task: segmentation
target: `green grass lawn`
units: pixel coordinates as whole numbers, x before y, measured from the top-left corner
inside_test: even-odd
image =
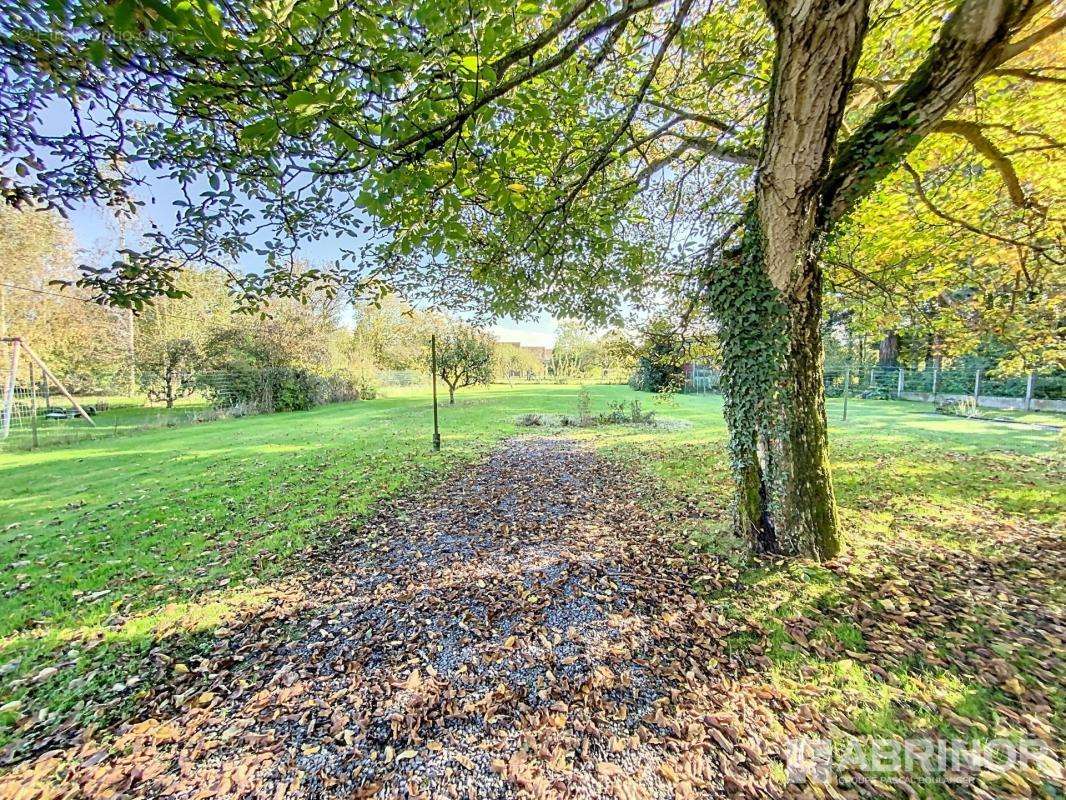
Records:
[[[420,484],[484,450],[500,437],[516,433],[513,416],[531,410],[570,411],[580,387],[552,386],[464,390],[456,406],[442,406],[441,416],[446,446],[442,453],[431,452],[431,408],[426,391],[396,391],[396,397],[324,407],[316,410],[155,429],[30,452],[0,452],[0,598],[0,709],[13,700],[61,716],[119,680],[149,652],[159,631],[211,628],[229,612],[260,600],[270,578],[300,565],[298,556],[360,518],[376,501]],[[46,680],[26,683],[63,654],[74,668]],[[7,735],[3,729],[27,710],[21,707],[0,711],[0,741]],[[70,643],[94,642],[92,649]],[[76,678],[91,673],[87,685]]]
[[[30,713],[60,720],[71,713],[119,712],[136,694],[111,700],[111,689],[138,671],[161,637],[180,637],[191,650],[228,618],[265,600],[277,575],[299,568],[308,549],[334,539],[382,498],[424,485],[508,435],[536,435],[539,430],[515,427],[514,417],[527,412],[574,413],[581,386],[535,385],[461,390],[455,407],[441,406],[444,452],[432,453],[430,407],[426,390],[394,391],[393,396],[309,411],[162,428],[56,448],[0,454],[0,685],[0,742],[17,735],[16,723]],[[1049,526],[1064,513],[1062,438],[1053,431],[935,415],[920,404],[850,400],[848,422],[841,421],[841,401],[829,402],[835,478],[855,576],[804,563],[782,566],[751,563],[724,532],[729,496],[719,396],[662,398],[640,395],[645,408],[690,425],[663,430],[611,425],[575,432],[610,456],[661,479],[675,495],[689,497],[707,511],[707,530],[692,531],[692,540],[735,561],[745,593],[715,600],[727,614],[762,619],[764,638],[780,685],[801,687],[816,673],[846,702],[888,725],[900,697],[869,686],[870,675],[794,651],[781,632],[816,609],[834,621],[825,634],[861,647],[861,636],[842,620],[849,593],[876,568],[933,551],[992,558],[1003,545],[998,529]],[[976,704],[983,721],[994,713],[994,698],[978,695],[969,676],[955,676],[954,692]],[[594,412],[638,396],[626,387],[590,386]]]
[[[161,403],[149,403],[145,397],[90,396],[77,396],[78,403],[85,409],[93,408],[97,413],[91,413],[92,425],[79,416],[63,419],[50,419],[37,415],[37,441],[40,448],[63,446],[142,431],[147,429],[173,427],[190,423],[196,416],[210,411],[210,404],[203,397],[191,396],[178,399],[170,410]],[[24,417],[19,425],[13,426],[7,439],[0,441],[0,451],[30,450],[33,446],[32,429],[28,418]],[[52,395],[51,407],[72,411],[71,403],[60,395]],[[43,399],[38,398],[40,409],[45,407]]]
[[[610,455],[653,474],[680,497],[710,512],[707,527],[686,530],[693,546],[712,549],[736,567],[736,586],[706,596],[716,609],[743,629],[729,643],[758,667],[747,678],[825,716],[833,739],[855,734],[880,738],[1039,739],[1062,746],[1061,732],[1066,729],[1066,683],[1055,630],[1063,612],[1064,589],[1061,545],[1066,508],[1066,468],[1060,432],[939,415],[916,403],[851,400],[848,421],[841,420],[842,401],[830,401],[828,409],[835,487],[848,545],[845,555],[829,566],[788,559],[752,561],[746,550],[724,530],[730,499],[719,397],[681,398],[666,413],[691,420],[694,428],[664,435],[603,428],[586,434]],[[999,796],[1020,796],[1047,784],[1047,776],[1017,774],[988,780]],[[918,780],[910,786],[921,797],[951,797],[940,782]],[[896,793],[892,786],[880,785],[886,796]]]

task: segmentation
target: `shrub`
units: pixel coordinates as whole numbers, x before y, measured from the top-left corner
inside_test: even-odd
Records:
[[[646,356],[641,356],[638,360],[636,369],[628,384],[636,391],[657,392],[678,392],[684,387],[684,373],[682,367],[673,361]]]
[[[260,413],[260,409],[256,404],[249,402],[241,402],[229,407],[218,407],[196,412],[191,417],[191,422],[200,423],[251,416]]]
[[[629,421],[633,423],[642,424],[649,424],[654,421],[655,411],[643,412],[639,398],[634,398],[630,405]]]
[[[577,418],[577,424],[580,426],[586,426],[592,424],[594,420],[591,410],[591,395],[586,389],[579,393],[578,399]]]
[[[320,378],[320,395],[316,404],[343,402],[358,400],[364,397],[363,393],[357,380],[342,374],[332,374]]]
[[[866,389],[859,395],[863,399],[869,399],[886,400],[895,399],[896,395],[895,389],[891,389],[883,386],[873,386]]]
[[[370,400],[377,398],[378,388],[375,379],[370,373],[364,372],[359,372],[351,380],[358,395],[352,399]]]
[[[377,391],[369,381],[338,374],[323,376],[302,367],[260,367],[244,362],[233,361],[226,364],[221,369],[202,377],[200,381],[201,388],[210,398],[215,408],[229,408],[244,404],[266,411],[293,411],[306,410],[322,404],[373,398]]]
[[[599,415],[597,421],[601,424],[620,424],[627,421],[627,416],[625,410],[625,404],[621,402],[608,404],[608,411]]]

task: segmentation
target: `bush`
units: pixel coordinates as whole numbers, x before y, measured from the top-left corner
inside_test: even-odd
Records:
[[[243,362],[230,362],[221,369],[202,377],[201,386],[216,408],[229,408],[244,404],[265,411],[298,411],[329,403],[368,399],[376,396],[376,390],[368,380],[341,374],[322,376],[302,367],[260,367]]]
[[[644,412],[639,399],[633,399],[627,408],[624,402],[608,403],[608,412],[599,414],[596,420],[599,424],[652,424],[654,421],[655,411]]]
[[[654,421],[655,411],[643,411],[639,399],[634,398],[631,402],[629,410],[629,421],[636,424],[649,424]]]
[[[370,400],[376,398],[378,393],[377,383],[371,374],[364,372],[359,372],[350,380],[357,394],[353,399]]]
[[[201,423],[227,419],[232,419],[255,415],[261,412],[256,404],[249,402],[240,402],[230,407],[218,407],[194,413],[191,418],[192,423]]]
[[[982,416],[982,413],[973,397],[966,397],[956,400],[940,401],[936,403],[935,408],[936,413],[951,415],[969,418],[978,418]]]
[[[565,427],[582,428],[600,425],[623,424],[656,425],[654,411],[644,411],[639,399],[633,399],[628,406],[623,402],[609,403],[607,411],[596,414],[592,411],[590,394],[586,391],[579,393],[577,413],[572,415],[556,415],[536,413],[527,413],[515,418],[515,424],[525,427]]]
[[[636,369],[629,381],[629,385],[636,391],[655,392],[679,392],[684,386],[684,370],[674,361],[645,356],[641,356],[638,360]]]
[[[896,390],[883,386],[873,386],[866,389],[859,395],[863,399],[889,400],[896,398]]]
[[[294,411],[307,410],[323,403],[329,395],[329,388],[325,379],[303,368],[295,367],[274,367],[264,371],[269,400],[267,406],[277,411]]]
[[[333,374],[320,378],[320,395],[316,404],[356,401],[364,398],[364,394],[357,380],[342,374]]]

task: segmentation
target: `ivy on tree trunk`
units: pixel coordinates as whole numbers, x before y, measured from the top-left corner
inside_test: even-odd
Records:
[[[725,409],[731,440],[731,458],[738,489],[735,511],[737,529],[762,551],[827,559],[838,553],[840,536],[828,458],[821,343],[820,196],[867,23],[867,4],[845,0],[823,0],[801,6],[782,0],[767,3],[777,42],[772,78],[770,106],[756,177],[755,197],[748,210],[740,252],[727,259],[708,282],[708,292],[722,327]]]
[[[922,64],[861,126],[837,147],[836,140],[868,21],[868,0],[766,0],[776,45],[765,130],[741,246],[708,269],[706,292],[720,322],[724,356],[723,386],[732,460],[738,488],[736,519],[739,530],[764,551],[829,559],[840,550],[841,541],[828,460],[820,331],[822,277],[818,259],[822,242],[834,225],[913,149],[981,75],[1062,26],[1054,22],[1012,45],[1010,35],[1023,28],[1041,6],[1029,0],[962,0],[946,21]]]
[[[809,259],[805,271],[809,278],[804,292],[786,299],[769,280],[758,220],[751,211],[743,251],[710,282],[711,299],[721,321],[725,415],[730,434],[730,458],[738,490],[735,508],[735,526],[762,552],[830,558],[839,552],[841,543],[829,463],[822,371],[823,366],[820,333],[821,301],[821,272],[816,259]]]

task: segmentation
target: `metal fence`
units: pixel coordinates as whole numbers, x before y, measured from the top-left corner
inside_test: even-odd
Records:
[[[232,399],[224,376],[208,374],[198,376],[196,386],[176,391],[169,401],[144,394],[130,394],[127,387],[97,387],[88,391],[71,392],[47,379],[34,364],[22,364],[13,376],[9,362],[0,371],[0,384],[3,394],[0,410],[0,450],[22,450],[65,445],[143,430],[172,427],[254,413],[252,405]]]
[[[903,400],[937,403],[971,398],[979,407],[1031,411],[1043,410],[1066,412],[1066,373],[1056,372],[1045,374],[1035,371],[1025,375],[1002,375],[982,367],[968,368],[913,370],[902,368],[843,364],[826,366],[824,374],[825,393],[829,397],[842,397],[846,393],[852,397],[868,399]],[[720,393],[721,370],[709,365],[693,365],[687,371],[685,393]]]

